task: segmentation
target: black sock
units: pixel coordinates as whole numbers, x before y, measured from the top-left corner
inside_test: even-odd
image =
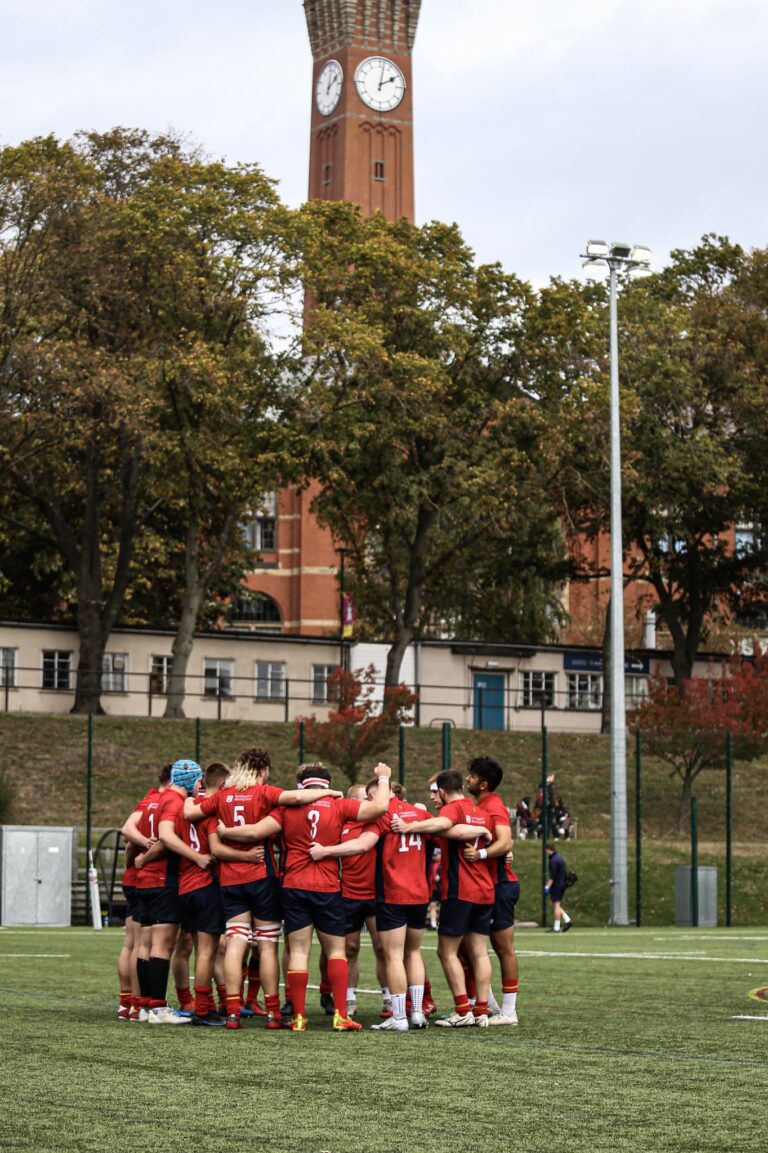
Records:
[[[170,964],[170,959],[155,957],[150,957],[148,964],[148,969],[150,996],[152,1000],[165,1002]]]
[[[141,996],[146,998],[151,996],[149,980],[149,960],[144,958],[137,959],[137,974]]]

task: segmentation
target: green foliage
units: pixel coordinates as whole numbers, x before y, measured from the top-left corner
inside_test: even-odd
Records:
[[[0,824],[9,823],[13,814],[14,800],[15,793],[13,784],[8,775],[3,769],[0,769]]]

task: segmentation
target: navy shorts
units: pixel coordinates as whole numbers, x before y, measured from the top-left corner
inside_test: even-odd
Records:
[[[352,934],[360,931],[368,918],[376,916],[376,906],[373,900],[362,900],[343,897],[346,926],[346,934]]]
[[[286,935],[312,925],[318,930],[331,936],[342,937],[346,936],[346,919],[343,899],[340,892],[321,892],[298,889],[283,889],[282,898],[284,921],[284,929]]]
[[[200,932],[212,935],[221,935],[224,931],[225,925],[221,894],[218,884],[213,883],[179,896],[182,929],[186,932]]]
[[[280,885],[277,877],[266,877],[260,880],[238,885],[222,886],[220,890],[225,921],[229,921],[245,913],[249,913],[257,920],[272,923],[280,922],[282,918],[282,911]]]
[[[376,922],[378,932],[385,932],[405,927],[416,929],[424,929],[427,915],[428,904],[398,904],[381,902],[376,904]]]
[[[135,920],[140,920],[140,903],[138,893],[136,886],[128,885],[122,885],[122,891],[126,901],[127,911],[127,916]]]
[[[503,881],[495,885],[495,898],[491,921],[491,931],[500,931],[515,925],[515,908],[520,892],[520,881]]]
[[[441,903],[438,931],[438,936],[462,937],[469,933],[474,933],[486,936],[490,934],[491,920],[494,908],[494,904],[477,904],[457,898],[448,898]]]
[[[549,895],[552,902],[561,902],[564,896],[565,888],[563,887],[555,887],[554,885],[550,887]]]
[[[158,924],[179,924],[181,920],[177,887],[172,888],[166,887],[147,889],[137,889],[139,904],[139,918],[142,925],[146,927]]]

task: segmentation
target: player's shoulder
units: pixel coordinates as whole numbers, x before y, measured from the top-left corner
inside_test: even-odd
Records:
[[[509,820],[509,812],[501,797],[496,792],[492,793],[486,793],[477,806],[483,809],[488,813],[495,816],[502,816]]]

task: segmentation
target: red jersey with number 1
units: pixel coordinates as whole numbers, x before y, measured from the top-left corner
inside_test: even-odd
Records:
[[[158,837],[161,821],[169,821],[175,823],[177,815],[183,810],[184,796],[170,786],[148,801],[139,824],[140,831],[148,836]],[[178,884],[179,865],[180,859],[177,853],[167,850],[138,871],[136,884],[138,889],[166,888],[176,888]]]
[[[362,802],[347,798],[323,797],[310,805],[298,807],[283,807],[270,814],[282,824],[284,853],[282,884],[283,888],[300,889],[315,892],[340,892],[339,858],[329,858],[315,863],[309,856],[309,848],[313,842],[325,846],[338,845],[345,822],[357,821]]]
[[[402,821],[409,823],[424,819],[424,812],[411,804],[393,797],[384,816],[365,827],[378,833],[379,839],[376,848],[376,900],[381,903],[416,905],[428,903],[430,898],[428,875],[427,836],[417,833],[394,833],[390,822],[396,813]]]
[[[477,803],[477,807],[491,819],[492,827],[499,825],[512,828],[508,809],[496,793],[485,793]],[[488,862],[494,875],[494,883],[499,884],[507,881],[514,882],[519,880],[511,865],[506,862],[505,857],[498,857]]]
[[[278,787],[265,784],[238,790],[226,786],[199,802],[201,810],[205,816],[215,815],[227,827],[248,824],[255,824],[265,817],[278,802],[283,790]],[[221,860],[219,868],[219,880],[222,887],[249,883],[278,875],[271,842],[264,842],[265,856],[263,862]],[[223,843],[229,848],[242,852],[250,847],[247,842],[224,839]]]
[[[493,862],[486,861],[468,862],[463,853],[466,842],[441,838],[441,900],[455,898],[477,904],[493,904],[495,897],[494,875],[489,867]],[[448,803],[441,808],[439,816],[449,818],[453,824],[468,824],[487,829],[493,834],[493,821],[470,800],[464,798]],[[484,839],[475,843],[480,847],[490,843]]]
[[[136,887],[138,874],[135,864],[131,863],[125,866],[122,882],[123,886],[131,886]],[[160,791],[153,787],[148,792],[136,806],[133,812],[144,812],[149,801],[160,796]],[[141,828],[141,823],[139,823],[139,829],[145,836],[150,835]],[[138,847],[134,846],[137,854],[139,851]]]

